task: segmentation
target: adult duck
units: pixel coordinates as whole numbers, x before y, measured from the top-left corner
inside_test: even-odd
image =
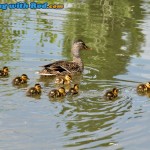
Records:
[[[58,61],[42,66],[43,68],[44,66],[44,69],[38,72],[41,75],[63,75],[67,74],[82,73],[84,68],[83,62],[82,61],[80,57],[80,50],[84,49],[86,50],[90,49],[86,45],[82,40],[78,40],[74,42],[71,50],[73,58],[73,61],[68,61],[62,60]]]

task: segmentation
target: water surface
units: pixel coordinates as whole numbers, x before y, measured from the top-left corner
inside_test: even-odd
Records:
[[[89,1],[80,0],[75,2],[71,1],[57,1],[64,4],[64,9],[56,10],[15,10],[10,10],[0,11],[0,67],[7,66],[11,69],[9,78],[0,78],[0,149],[10,150],[31,149],[58,149],[67,150],[71,149],[75,150],[84,149],[106,149],[110,150],[135,149],[148,149],[150,146],[149,141],[150,111],[150,100],[149,95],[142,96],[137,94],[136,87],[139,83],[150,81],[149,77],[150,71],[150,53],[149,49],[150,43],[150,34],[149,30],[150,24],[150,3],[146,0],[137,0],[136,2],[132,0],[120,1],[103,0]],[[42,78],[34,73],[40,70],[42,65],[61,59],[71,60],[70,50],[73,40],[80,38],[94,50],[90,51],[82,51],[81,54],[85,67],[83,75],[74,77],[74,83],[79,83],[80,87],[80,91],[78,95],[72,97],[70,96],[53,101],[49,99],[47,95],[50,90],[57,87],[54,84],[54,78]],[[11,85],[12,79],[25,72],[31,78],[26,87],[18,88]],[[43,86],[43,92],[40,98],[35,98],[25,97],[26,90],[38,82]],[[119,97],[113,101],[108,101],[103,98],[104,92],[114,87],[120,88]],[[46,1],[39,0],[41,3]]]

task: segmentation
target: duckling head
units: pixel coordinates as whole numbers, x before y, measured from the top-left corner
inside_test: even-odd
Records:
[[[28,76],[26,74],[22,74],[21,77],[22,80],[25,81],[29,80]]]
[[[68,82],[72,81],[72,76],[70,75],[65,75],[65,80],[70,81]]]
[[[9,71],[8,67],[4,66],[3,69],[3,71],[6,75]]]
[[[60,94],[65,95],[66,95],[66,93],[64,87],[60,87],[58,90]]]
[[[40,92],[42,88],[40,84],[38,83],[36,84],[34,85],[36,86],[34,86],[37,91]]]
[[[79,85],[78,84],[74,84],[74,88],[77,92],[79,89]]]
[[[113,90],[112,91],[115,96],[117,96],[119,91],[117,88],[113,88]]]
[[[148,82],[145,84],[147,88],[150,88],[150,82]]]

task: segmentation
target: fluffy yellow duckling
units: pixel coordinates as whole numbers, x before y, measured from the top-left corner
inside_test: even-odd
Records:
[[[78,84],[73,84],[75,85],[71,88],[69,90],[67,94],[69,94],[73,95],[78,94],[79,86]]]
[[[8,76],[9,74],[8,75],[9,70],[8,67],[5,66],[5,68],[4,66],[2,70],[0,70],[0,77]]]
[[[37,83],[36,85],[35,83],[35,86],[30,88],[27,92],[26,95],[29,96],[34,96],[42,94],[41,93],[41,89],[42,89],[41,85]]]
[[[66,93],[64,87],[60,87],[59,89],[54,89],[49,92],[48,96],[52,98],[62,97],[66,95]]]
[[[137,92],[142,92],[142,93],[150,91],[150,82],[145,83],[147,84],[141,84],[137,86]]]
[[[27,80],[29,80],[28,76],[26,74],[22,74],[21,77],[16,77],[15,80],[14,78],[12,83],[15,85],[19,85],[27,83]]]
[[[55,83],[58,84],[70,84],[72,81],[72,76],[67,74],[68,75],[58,77],[55,79]]]
[[[118,96],[118,94],[119,90],[117,88],[113,88],[112,90],[106,92],[104,96],[106,99],[111,100],[112,100]]]

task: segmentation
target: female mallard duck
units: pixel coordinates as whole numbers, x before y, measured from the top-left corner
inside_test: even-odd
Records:
[[[36,85],[35,83],[35,86],[30,88],[27,92],[26,95],[29,96],[34,96],[42,94],[41,93],[41,89],[42,89],[41,85],[37,83]]]
[[[64,76],[60,76],[55,79],[55,83],[58,84],[70,84],[72,81],[72,76],[67,74]]]
[[[79,72],[80,73],[83,71],[84,67],[83,63],[80,57],[80,50],[85,49],[89,49],[82,40],[79,40],[75,41],[73,45],[71,50],[73,57],[73,61],[57,61],[53,63],[48,64],[41,67],[45,67],[44,68],[42,71],[38,72],[41,75],[60,75],[77,73]]]
[[[62,97],[66,95],[65,89],[62,87],[58,88],[60,89],[54,89],[49,92],[48,96],[52,98]]]
[[[26,74],[22,74],[21,77],[16,77],[15,80],[14,78],[12,83],[15,85],[21,85],[27,83],[27,80],[29,80],[28,76]]]
[[[69,91],[66,93],[69,94],[73,95],[78,94],[79,86],[78,84],[74,84],[74,85],[71,89],[70,87]]]
[[[137,86],[137,92],[142,92],[142,93],[150,91],[150,82],[145,83],[147,84],[141,84]]]
[[[10,75],[8,74],[9,70],[8,67],[5,66],[5,68],[4,66],[2,70],[0,70],[0,77],[4,77]]]
[[[112,100],[118,96],[118,94],[119,90],[117,88],[113,88],[112,90],[106,92],[104,96],[106,99],[111,100]]]

